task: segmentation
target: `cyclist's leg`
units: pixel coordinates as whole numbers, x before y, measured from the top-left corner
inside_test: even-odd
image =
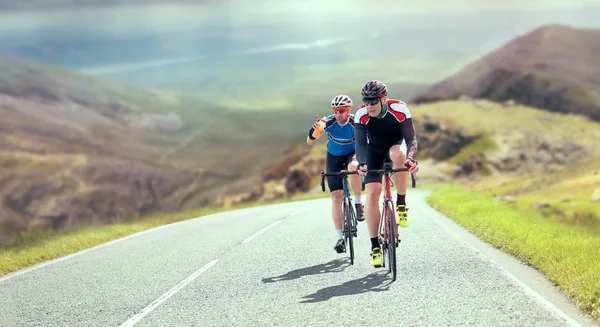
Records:
[[[396,196],[396,210],[398,218],[398,224],[402,227],[408,227],[410,224],[410,220],[407,213],[406,198],[407,184],[409,173],[407,172],[399,172],[393,174],[391,178],[395,186],[397,195]],[[405,168],[406,157],[405,153],[401,150],[402,141],[399,141],[390,148],[388,152],[388,156],[393,163],[393,168]]]
[[[378,237],[380,217],[381,213],[379,208],[379,204],[382,187],[382,174],[370,174],[364,177],[366,196],[366,201],[365,212],[371,243],[372,254],[371,255],[371,265],[376,266],[382,266],[382,256]],[[380,169],[383,167],[383,161],[385,157],[385,151],[375,149],[367,145],[367,167],[369,170]]]
[[[362,221],[365,219],[364,214],[364,205],[361,204],[362,182],[360,176],[357,174],[349,176],[349,181],[352,189],[355,196],[354,200],[354,204],[356,209],[357,220]],[[348,170],[353,171],[357,170],[358,163],[354,151],[348,157],[348,163],[347,161]]]
[[[332,217],[336,233],[336,242],[334,249],[340,254],[345,248],[342,232],[343,219],[342,214],[342,206],[343,186],[341,180],[336,176],[327,176],[327,181],[330,192],[332,201]],[[342,168],[344,164],[344,157],[331,155],[328,151],[326,159],[326,173],[332,173],[339,172]]]

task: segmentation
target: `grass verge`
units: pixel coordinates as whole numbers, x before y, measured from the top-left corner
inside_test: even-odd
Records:
[[[310,195],[304,195],[278,200],[243,204],[226,208],[221,207],[203,208],[177,213],[157,214],[138,220],[107,225],[83,228],[78,230],[59,233],[51,233],[23,235],[10,244],[0,244],[0,276],[37,264],[64,256],[142,231],[169,224],[200,217],[216,213],[264,205],[319,198],[329,196],[327,192]]]
[[[566,295],[576,303],[578,307],[598,321],[600,320],[600,234],[587,232],[584,228],[562,224],[533,213],[526,213],[509,207],[491,197],[477,193],[456,185],[438,185],[432,188],[433,191],[428,200],[435,209],[453,219],[463,227],[497,248],[514,256],[527,264],[536,268],[561,288]]]

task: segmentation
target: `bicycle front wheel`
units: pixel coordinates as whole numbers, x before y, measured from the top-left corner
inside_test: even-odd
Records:
[[[354,249],[353,245],[354,229],[353,222],[355,219],[355,213],[350,202],[346,200],[345,205],[345,211],[344,209],[345,214],[344,216],[347,241],[348,249],[349,247],[351,265],[355,264],[354,263]]]
[[[386,243],[388,259],[388,270],[392,275],[392,282],[396,280],[397,271],[396,264],[396,248],[397,240],[396,225],[396,221],[395,212],[391,209],[392,206],[389,202],[387,205],[386,223],[387,235],[387,241]]]

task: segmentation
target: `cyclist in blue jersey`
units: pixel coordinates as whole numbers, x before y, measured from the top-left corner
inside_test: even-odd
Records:
[[[354,115],[350,113],[352,108],[352,101],[350,97],[346,95],[338,95],[331,100],[332,111],[334,113],[322,118],[316,116],[316,120],[309,131],[306,142],[311,146],[321,135],[315,132],[319,130],[319,124],[325,124],[323,134],[326,134],[328,138],[327,146],[326,165],[326,173],[333,173],[338,172],[344,169],[351,170],[356,170],[358,163],[355,156]],[[343,185],[339,178],[332,176],[328,176],[327,181],[332,200],[332,216],[337,235],[337,241],[334,248],[338,253],[342,253],[345,248],[345,241],[343,237],[342,228],[343,221],[342,210]],[[349,184],[355,196],[355,203],[357,218],[358,221],[364,221],[364,216],[363,212],[364,207],[361,203],[361,178],[356,174],[349,176]]]

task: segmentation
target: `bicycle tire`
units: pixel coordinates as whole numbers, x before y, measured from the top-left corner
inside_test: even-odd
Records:
[[[344,222],[345,222],[347,245],[350,253],[350,262],[352,266],[354,263],[354,258],[353,235],[353,230],[352,221],[353,209],[350,202],[347,198],[344,205],[345,207]]]
[[[388,205],[389,201],[385,200],[383,205],[384,207],[384,211],[382,219],[384,222],[384,237],[382,247],[383,252],[382,253],[384,260],[388,263],[387,267],[388,273],[391,273],[391,266],[389,249],[390,231],[389,224],[390,226],[390,220],[389,218],[391,214],[390,211],[390,205]]]
[[[379,267],[386,267],[386,263],[387,247],[385,242],[386,238],[387,229],[384,227],[386,223],[384,219],[385,219],[387,210],[387,206],[384,205],[380,218],[379,227],[379,234],[378,239],[380,247],[380,249],[382,257],[382,265]]]
[[[389,265],[388,270],[392,275],[392,282],[396,280],[397,275],[396,260],[396,247],[397,243],[396,226],[394,211],[390,209],[391,204],[388,202],[387,219],[387,249],[388,259]]]

